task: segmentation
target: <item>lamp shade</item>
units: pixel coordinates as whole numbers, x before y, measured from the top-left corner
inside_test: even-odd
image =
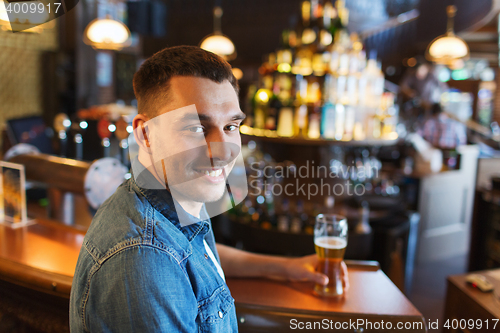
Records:
[[[221,19],[223,12],[221,7],[217,6],[214,9],[214,33],[209,35],[202,40],[200,44],[200,48],[208,51],[218,55],[222,57],[227,61],[232,60],[236,57],[236,52],[235,47],[232,41],[227,37],[222,34],[221,29]]]
[[[131,44],[130,37],[130,31],[124,24],[108,17],[104,19],[95,19],[89,23],[85,30],[83,39],[86,44],[90,45],[94,48],[98,49],[119,50]]]
[[[451,65],[456,59],[460,59],[468,56],[469,52],[469,49],[465,41],[453,34],[448,33],[448,34],[439,37],[429,44],[427,52],[429,60],[433,61],[440,64]]]
[[[439,36],[432,41],[429,45],[426,52],[426,58],[434,63],[450,66],[454,64],[459,59],[467,58],[469,54],[469,49],[464,40],[456,36],[453,31],[453,19],[455,16],[457,9],[454,5],[447,6],[448,25],[446,34]]]
[[[203,39],[199,47],[208,51],[216,54],[228,60],[234,59],[235,55],[235,47],[232,41],[227,37],[221,34],[211,34]]]

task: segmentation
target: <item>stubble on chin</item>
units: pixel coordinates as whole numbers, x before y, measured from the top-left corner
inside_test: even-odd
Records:
[[[206,203],[215,202],[221,199],[225,192],[225,182],[221,182],[220,184],[208,185],[197,185],[191,184],[188,186],[185,184],[171,186],[170,188],[174,195],[176,197],[183,200],[187,200],[197,202]]]

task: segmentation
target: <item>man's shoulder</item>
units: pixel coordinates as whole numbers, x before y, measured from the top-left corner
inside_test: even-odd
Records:
[[[128,180],[118,187],[114,194],[103,203],[97,211],[87,232],[84,241],[84,246],[92,248],[92,251],[96,252],[94,256],[99,256],[103,255],[110,249],[123,242],[141,238],[144,229],[146,229],[148,213],[152,208],[145,199],[138,196],[136,192],[132,190]]]
[[[145,197],[137,193],[129,181],[125,181],[110,198],[104,202],[97,212],[86,234],[84,241],[84,245],[95,259],[107,257],[120,250],[120,248],[137,245],[161,245],[179,247],[176,240],[173,236],[176,232],[175,227],[151,205]],[[167,230],[159,236],[155,229],[157,223],[161,223],[162,230]]]

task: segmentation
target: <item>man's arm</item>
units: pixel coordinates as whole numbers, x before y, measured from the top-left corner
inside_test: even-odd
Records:
[[[193,332],[198,330],[196,321],[198,313],[198,304],[192,290],[190,282],[176,261],[168,254],[158,249],[150,247],[135,247],[126,249],[106,260],[93,276],[89,284],[87,300],[84,304],[83,317],[86,329],[91,332]]]
[[[261,277],[280,280],[299,281],[310,281],[321,284],[328,284],[328,277],[321,273],[315,271],[318,260],[315,254],[297,258],[290,258],[275,256],[255,254],[237,249],[221,244],[217,244],[217,248],[224,273],[228,277]],[[344,280],[345,288],[348,289],[348,283],[347,268],[342,261],[342,266],[344,273]]]

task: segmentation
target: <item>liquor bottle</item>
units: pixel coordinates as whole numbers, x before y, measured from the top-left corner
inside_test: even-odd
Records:
[[[316,103],[309,117],[308,137],[311,139],[316,139],[320,138],[320,127],[321,115],[320,110],[319,103]]]
[[[333,36],[330,30],[331,29],[333,16],[336,15],[332,4],[330,1],[326,1],[322,9],[321,18],[321,25],[320,23],[321,28],[320,32],[319,41],[322,47],[327,48],[333,41]]]
[[[358,223],[355,228],[355,232],[359,234],[370,234],[372,230],[372,229],[369,223],[369,206],[367,202],[363,201],[360,208],[359,209],[359,215],[360,219]]]
[[[321,113],[320,132],[322,138],[329,139],[334,139],[335,121],[335,107],[333,103],[334,94],[332,89],[334,78],[331,74],[325,75],[323,98],[323,105],[321,109]]]
[[[248,224],[251,222],[251,215],[253,214],[254,210],[253,206],[252,208],[252,203],[250,199],[250,198],[247,197],[241,207],[240,215],[241,213],[240,219],[241,223]],[[234,216],[237,217],[237,216],[238,215]]]
[[[307,137],[307,132],[306,134],[308,122],[308,109],[306,104],[302,102],[296,109],[295,112],[295,122],[294,120],[295,126],[295,136],[300,137]]]
[[[307,135],[306,130],[307,132],[308,111],[307,107],[308,93],[308,80],[301,75],[296,75],[296,101],[297,105],[295,109],[294,120],[294,135],[298,137],[306,137]]]
[[[265,202],[264,196],[260,195],[256,197],[256,199],[255,212],[252,214],[251,219],[251,224],[256,227],[261,225],[262,222],[265,221],[266,217],[265,216],[265,212],[263,203]]]
[[[302,2],[302,23],[303,25],[301,31],[301,45],[309,45],[313,43],[316,39],[316,32],[313,30],[311,22],[312,5],[313,1],[316,6],[317,0],[307,1]]]
[[[262,229],[270,230],[272,227],[271,221],[267,205],[266,204],[266,198],[260,195],[259,199],[263,202],[259,202],[259,210],[260,214],[259,219],[259,224]]]
[[[288,198],[287,200],[286,198],[282,200],[281,207],[281,212],[278,217],[277,222],[277,227],[279,231],[284,232],[289,232],[290,224],[290,220],[291,220],[289,212],[289,207]]]
[[[291,75],[285,74],[280,74],[277,76],[277,80],[279,83],[279,92],[278,97],[280,100],[282,105],[288,105],[290,104],[290,100],[292,97],[292,82]]]
[[[342,33],[346,31],[348,22],[349,11],[345,7],[345,1],[341,0],[337,0],[335,4],[335,8],[331,12],[332,20],[332,24],[330,28],[330,31],[334,38],[334,42],[338,42]]]
[[[277,134],[282,137],[292,137],[294,134],[294,115],[293,108],[292,85],[292,81],[288,75],[280,75],[281,87],[280,98],[282,106],[278,115]]]
[[[278,72],[283,73],[289,73],[291,70],[291,66],[293,58],[293,52],[291,44],[292,31],[285,29],[282,33],[280,50],[277,53],[277,68]]]
[[[344,135],[343,139],[347,141],[352,140],[353,136],[354,127],[355,123],[356,107],[351,105],[346,105],[345,108],[345,118],[344,131]]]
[[[314,233],[314,229],[316,217],[318,215],[321,213],[319,207],[320,206],[316,203],[315,202],[312,209],[306,209],[307,215],[307,221],[304,228],[304,233],[311,235],[315,234]]]
[[[338,103],[347,104],[347,97],[346,90],[347,80],[347,76],[343,75],[340,75],[341,71],[341,69],[339,69],[339,75],[336,79],[336,86],[335,84],[336,92],[336,102]]]
[[[265,125],[265,128],[270,130],[274,130],[276,129],[279,112],[282,106],[281,102],[278,96],[280,93],[280,89],[279,82],[277,79],[274,83],[273,88],[273,94],[269,102],[269,106]]]
[[[256,105],[254,111],[254,128],[264,129],[266,126],[267,116],[269,108],[269,104],[272,93],[270,89],[272,88],[272,81],[273,83],[272,76],[268,75],[263,77],[262,84],[265,87],[257,90],[255,98],[255,103]],[[271,88],[267,88],[270,86]]]
[[[345,115],[345,108],[343,104],[339,103],[337,103],[335,107],[335,139],[338,140],[342,140],[344,135]]]
[[[321,99],[321,92],[320,85],[318,81],[314,81],[307,85],[307,91],[306,102],[312,104],[319,103]]]
[[[253,127],[254,125],[254,110],[255,110],[257,106],[256,97],[257,88],[255,84],[251,84],[248,89],[247,98],[246,97],[247,102],[244,106],[245,110],[244,111],[247,116],[244,121],[245,126]]]
[[[290,226],[290,232],[293,233],[297,233],[295,234],[301,233],[302,229],[304,225],[303,216],[303,205],[301,200],[298,200],[296,204],[295,214],[293,215]]]
[[[270,229],[275,229],[277,226],[277,220],[275,208],[275,199],[271,189],[266,192],[265,199],[265,201],[267,213],[267,217],[270,224]],[[274,185],[274,181],[270,184]]]
[[[263,129],[265,126],[266,115],[263,106],[259,105],[255,108],[254,115],[254,127],[259,129]]]
[[[287,105],[283,107],[279,113],[278,120],[277,134],[282,137],[292,137],[294,134],[294,116],[292,107]]]
[[[322,137],[326,139],[335,139],[335,121],[336,111],[335,106],[329,99],[323,106],[322,110],[321,125],[321,129]]]

